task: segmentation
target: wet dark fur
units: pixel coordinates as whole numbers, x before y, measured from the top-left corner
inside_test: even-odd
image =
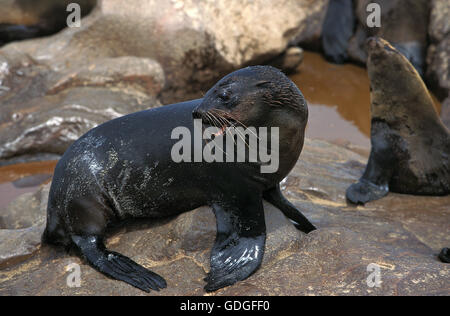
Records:
[[[203,205],[211,205],[217,220],[217,237],[211,253],[211,269],[206,278],[206,291],[213,291],[247,278],[260,266],[264,251],[266,233],[262,197],[272,203],[294,222],[297,228],[307,233],[316,228],[290,203],[281,194],[279,183],[295,165],[302,149],[308,113],[306,103],[300,91],[287,77],[273,67],[257,66],[242,69],[226,76],[207,92],[203,99],[194,100],[130,114],[103,124],[86,133],[67,150],[56,167],[48,202],[47,226],[43,237],[45,242],[74,247],[91,266],[111,278],[121,280],[145,291],[167,287],[164,279],[124,256],[106,249],[104,245],[105,234],[108,228],[132,218],[165,218],[192,210]],[[216,124],[242,124],[248,126],[280,126],[280,160],[278,172],[270,174],[261,174],[258,163],[190,163],[186,162],[176,163],[171,159],[171,149],[178,139],[171,139],[171,133],[175,127],[184,126],[193,132],[193,117],[204,117],[215,111]]]
[[[442,249],[442,250],[439,255],[439,258],[442,262],[446,263],[450,263],[450,250],[449,248],[446,248]]]
[[[372,148],[369,160],[364,174],[358,183],[352,185],[347,191],[347,198],[354,203],[364,203],[384,197],[389,191],[400,193],[422,195],[446,195],[450,193],[450,133],[441,122],[425,85],[416,71],[406,58],[387,42],[379,38],[371,38],[368,43],[369,49],[368,70],[371,83],[371,101],[372,121],[371,138]]]
[[[348,59],[348,55],[347,51],[349,42],[355,30],[356,21],[356,17],[354,13],[354,9],[352,0],[330,0],[324,22],[322,32],[322,45],[326,58],[332,62],[340,64],[344,63]]]

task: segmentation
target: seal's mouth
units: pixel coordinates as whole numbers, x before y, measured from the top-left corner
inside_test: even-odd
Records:
[[[234,127],[239,124],[237,120],[233,118],[230,114],[224,111],[212,110],[203,112],[198,110],[194,110],[193,115],[194,119],[202,119],[202,124],[204,128],[212,127],[216,127],[219,131],[213,134],[216,136],[220,136],[225,134],[228,127]]]

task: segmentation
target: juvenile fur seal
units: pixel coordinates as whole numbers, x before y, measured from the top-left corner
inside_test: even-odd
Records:
[[[274,68],[266,66],[256,66],[242,69],[227,75],[208,91],[204,98],[165,106],[130,114],[105,123],[89,131],[72,145],[57,164],[49,195],[47,225],[43,238],[46,242],[75,248],[93,268],[114,279],[121,280],[145,291],[156,290],[167,287],[164,279],[121,254],[107,250],[104,244],[105,233],[110,226],[130,218],[161,218],[180,214],[204,205],[212,206],[217,222],[217,235],[210,259],[211,269],[206,279],[205,291],[213,291],[247,278],[260,266],[264,251],[266,231],[262,201],[263,197],[280,209],[301,231],[308,232],[316,229],[299,211],[282,196],[279,183],[293,168],[302,150],[308,114],[307,104],[300,90],[283,74]],[[181,126],[193,131],[193,119],[199,117],[204,118],[206,126],[215,124],[222,128],[235,124],[258,127],[279,126],[279,169],[273,173],[261,173],[258,163],[243,162],[239,163],[174,162],[171,156],[171,149],[177,140],[171,139],[171,131]]]
[[[369,57],[367,65],[371,88],[371,113],[372,117],[371,136],[371,152],[365,172],[359,182],[350,186],[347,191],[347,198],[354,203],[364,203],[384,197],[390,191],[400,193],[422,195],[446,195],[450,193],[450,133],[440,120],[428,90],[417,72],[408,60],[385,40],[378,38],[370,38],[368,42]]]

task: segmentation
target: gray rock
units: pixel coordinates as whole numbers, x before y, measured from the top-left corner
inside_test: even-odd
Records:
[[[442,110],[441,115],[443,123],[450,129],[450,93],[449,96],[442,104]]]
[[[303,49],[297,46],[293,46],[288,48],[283,54],[277,57],[274,61],[270,62],[270,65],[280,69],[284,72],[288,74],[296,71],[299,66],[302,62],[304,57],[304,53]]]
[[[0,210],[0,266],[0,270],[25,260],[37,252],[40,247],[42,234],[44,230],[46,221],[46,210],[50,183],[40,188],[36,193],[26,193],[15,200],[8,206],[6,210]]]
[[[267,243],[261,268],[248,279],[214,293],[214,295],[450,295],[450,266],[439,262],[436,256],[441,248],[450,244],[448,225],[450,221],[450,196],[440,197],[426,197],[392,194],[381,200],[358,207],[347,204],[344,194],[349,184],[357,180],[363,171],[367,158],[354,151],[322,141],[307,140],[298,164],[281,185],[284,193],[319,229],[307,235],[297,231],[281,212],[268,203],[264,203],[267,228]],[[150,223],[135,224],[118,230],[108,239],[108,247],[129,256],[141,264],[163,276],[168,281],[168,288],[149,295],[205,295],[203,279],[209,269],[209,253],[215,239],[215,219],[209,208],[204,207],[174,218]],[[18,246],[20,253],[28,253],[25,257],[14,256],[17,260],[0,271],[0,295],[143,295],[146,294],[122,282],[110,280],[84,263],[77,257],[47,246],[30,248],[27,252]],[[81,288],[71,288],[67,286],[66,280],[70,273],[67,269],[72,262],[81,266]],[[376,263],[380,270],[381,282],[380,287],[369,287],[366,280],[373,281],[367,268]],[[6,235],[15,237],[9,244],[13,245],[24,238],[19,233]]]

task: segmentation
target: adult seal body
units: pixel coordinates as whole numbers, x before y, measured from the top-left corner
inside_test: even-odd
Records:
[[[89,131],[72,145],[57,164],[49,196],[47,225],[44,235],[44,241],[65,246],[73,246],[93,268],[114,279],[121,280],[145,291],[156,290],[167,287],[164,279],[124,256],[106,249],[104,245],[105,234],[111,226],[131,218],[162,218],[183,213],[204,205],[212,206],[217,222],[217,236],[211,254],[211,269],[206,279],[205,291],[213,291],[247,278],[260,266],[264,251],[266,232],[262,201],[263,197],[280,209],[301,231],[310,232],[316,228],[291,204],[281,195],[279,183],[295,165],[302,149],[308,113],[306,102],[298,88],[283,74],[274,68],[266,66],[256,66],[242,69],[227,75],[208,91],[204,98],[134,113],[105,123]],[[181,127],[194,133],[194,118],[203,118],[204,128],[213,125],[218,126],[218,138],[223,129],[234,125],[260,127],[279,127],[279,167],[275,173],[261,173],[260,162],[175,162],[172,156],[173,147],[179,140],[171,138],[174,129]]]
[[[416,70],[407,59],[385,40],[378,38],[370,38],[368,42],[369,59],[367,65],[371,88],[371,113],[372,117],[371,136],[371,152],[365,172],[359,182],[350,186],[347,191],[347,198],[354,203],[364,203],[384,197],[389,191],[400,193],[422,195],[446,195],[450,193],[450,132],[442,123],[435,109],[430,94]]]
[[[392,45],[409,59],[421,75],[423,75],[428,44],[428,31],[430,8],[428,0],[330,0],[322,30],[322,46],[327,59],[336,63],[343,63],[349,59],[358,62],[365,64],[367,59],[367,53],[365,45],[367,38],[374,36],[381,37],[389,41]],[[377,21],[381,24],[375,25],[370,24]]]

